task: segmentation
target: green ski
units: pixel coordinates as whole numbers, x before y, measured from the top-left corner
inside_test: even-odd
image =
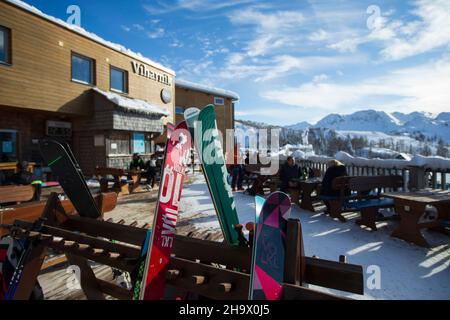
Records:
[[[223,149],[219,137],[219,132],[217,128],[216,116],[213,105],[208,105],[200,111],[196,108],[190,108],[185,111],[185,118],[189,128],[194,131],[194,141],[202,166],[212,199],[224,237],[226,242],[233,245],[238,245],[239,241],[237,232],[235,226],[239,224],[239,221],[231,188],[227,180],[227,172]]]

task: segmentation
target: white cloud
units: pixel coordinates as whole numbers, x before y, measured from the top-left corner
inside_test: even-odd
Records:
[[[330,36],[329,32],[326,31],[322,29],[320,29],[310,34],[308,37],[309,40],[312,41],[316,42],[321,41],[328,40]]]
[[[127,26],[123,25],[121,25],[122,30],[126,31],[127,32],[131,31],[131,28]]]
[[[201,11],[203,12],[214,11],[236,6],[239,5],[257,2],[257,0],[230,0],[226,1],[216,0],[177,0],[174,4],[170,4],[162,1],[156,1],[156,5],[144,5],[144,9],[149,13],[153,15],[165,14],[180,10]]]
[[[328,44],[328,48],[334,49],[340,52],[355,52],[359,46],[366,43],[375,42],[379,43],[381,47],[380,55],[385,60],[399,60],[410,57],[429,52],[434,49],[450,45],[450,1],[446,0],[417,0],[412,3],[415,9],[411,12],[413,19],[393,19],[392,14],[392,10],[385,12],[380,11],[381,15],[373,18],[369,15],[368,26],[370,32],[361,30],[353,30],[351,34],[340,37],[338,41]]]
[[[162,28],[156,28],[155,30],[147,32],[147,36],[152,39],[155,39],[163,37],[165,34],[165,30]]]
[[[133,23],[133,28],[134,28],[138,31],[144,31],[145,29],[143,26],[137,23],[135,23],[134,25]]]
[[[219,73],[219,78],[226,79],[240,79],[253,78],[255,82],[263,82],[295,73],[304,73],[333,67],[360,63],[366,59],[365,56],[355,55],[351,57],[347,56],[317,56],[297,57],[290,55],[279,55],[265,59],[252,58],[251,60],[245,58],[244,54],[230,53],[226,68]]]
[[[369,107],[391,111],[394,106],[398,111],[423,110],[436,113],[450,108],[450,63],[450,59],[441,59],[441,60],[424,64],[416,67],[395,70],[384,76],[365,80],[355,83],[346,84],[314,82],[306,83],[298,87],[292,87],[260,93],[263,98],[289,105],[300,106],[305,108],[326,110],[335,112],[339,110],[353,111],[359,108],[365,108]],[[375,105],[367,106],[374,97],[377,101]],[[381,102],[386,97],[390,98],[388,102]]]
[[[439,47],[450,45],[450,1],[446,0],[418,0],[416,3],[416,8],[413,13],[420,19],[403,25],[397,24],[399,33],[403,33],[396,38],[385,47],[381,53],[383,57],[389,60],[398,60],[415,55],[424,53]]]
[[[322,74],[314,76],[313,80],[312,81],[316,83],[319,82],[323,82],[329,79],[328,75],[324,74]]]
[[[184,44],[180,41],[177,39],[173,39],[173,41],[168,45],[171,47],[176,48],[180,48],[184,46]]]
[[[299,26],[305,21],[305,17],[301,12],[295,11],[277,11],[268,13],[252,8],[248,8],[243,10],[237,10],[229,14],[228,17],[231,23],[237,26],[250,26],[254,29],[251,33],[256,35],[248,42],[246,50],[250,57],[254,57],[268,54],[274,50],[293,44],[297,36],[295,34],[298,30]]]

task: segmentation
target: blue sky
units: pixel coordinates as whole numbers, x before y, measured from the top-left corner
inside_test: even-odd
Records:
[[[286,125],[304,121],[315,122],[331,112],[345,114],[364,109],[410,112],[416,110],[437,113],[450,110],[450,0],[369,1],[323,0],[296,1],[232,0],[182,0],[162,1],[134,0],[123,1],[91,0],[26,0],[48,14],[67,20],[66,8],[73,3],[81,8],[81,26],[108,40],[119,43],[175,70],[179,78],[236,91],[242,97],[236,108],[236,118]]]

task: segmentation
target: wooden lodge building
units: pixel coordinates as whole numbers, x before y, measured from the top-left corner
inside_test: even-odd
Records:
[[[105,40],[83,29],[47,15],[19,0],[0,0],[0,164],[22,160],[42,163],[38,143],[41,138],[56,138],[68,142],[86,175],[92,175],[96,166],[126,168],[134,152],[141,153],[145,158],[155,151],[155,142],[164,131],[164,124],[182,119],[177,115],[185,108],[195,106],[199,107],[216,102],[220,130],[234,127],[234,103],[238,98],[236,94],[223,90],[210,88],[188,82],[175,82],[175,72],[121,46]]]
[[[214,104],[215,108],[218,128],[225,137],[226,129],[234,129],[235,102],[239,100],[239,96],[234,92],[217,88],[205,86],[200,84],[189,82],[184,80],[176,79],[175,93],[176,99],[176,123],[184,119],[183,115],[185,110],[190,107],[196,107],[201,109],[203,107],[210,104]]]

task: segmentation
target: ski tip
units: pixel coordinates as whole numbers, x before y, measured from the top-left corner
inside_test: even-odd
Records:
[[[195,107],[190,107],[192,108],[189,108],[184,111],[184,115],[185,119],[187,119],[196,116],[200,113],[200,109],[199,109]]]
[[[187,130],[188,128],[188,126],[186,120],[183,120],[181,121],[176,125],[175,130],[179,129],[183,129]]]

